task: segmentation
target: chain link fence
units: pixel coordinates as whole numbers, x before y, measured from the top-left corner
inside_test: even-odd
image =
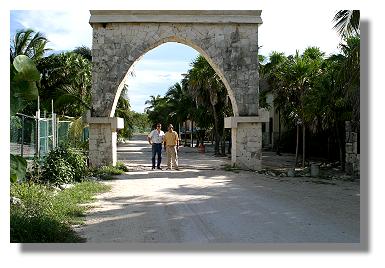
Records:
[[[63,143],[69,143],[71,138],[70,135],[70,129],[73,122],[68,120],[61,121],[56,119],[56,114],[50,114],[50,117],[42,116],[44,117],[36,116],[32,116],[21,114],[16,114],[15,116],[11,116],[10,133],[10,153],[16,155],[20,155],[28,159],[33,159],[35,156],[39,158],[48,154],[50,150]],[[85,141],[88,140],[88,127],[83,129],[81,141]]]
[[[17,114],[16,116],[11,116],[10,133],[10,154],[20,155],[28,159],[32,159],[36,155],[37,135],[36,131],[37,127],[37,121],[35,117],[25,115],[21,114]]]

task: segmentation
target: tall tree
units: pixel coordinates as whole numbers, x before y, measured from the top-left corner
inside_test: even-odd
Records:
[[[187,89],[185,81],[180,82],[182,83],[177,83],[170,87],[166,93],[165,97],[167,98],[167,102],[170,108],[170,112],[168,121],[173,122],[175,126],[181,124],[188,119],[193,119],[194,107],[194,103],[192,98]]]
[[[315,77],[320,74],[320,65],[321,67],[323,53],[320,52],[318,48],[310,48],[312,47],[306,49],[304,53],[301,56],[297,51],[295,56],[288,59],[283,66],[282,71],[280,74],[280,79],[286,95],[287,93],[288,102],[286,112],[296,125],[297,129],[296,158],[296,163],[298,158],[298,149],[299,145],[298,140],[300,126],[302,126],[302,135],[303,141],[302,150],[303,154],[302,159],[302,167],[304,167],[306,154],[305,145],[305,141],[306,127],[309,122],[310,117],[305,112],[305,98],[307,93],[313,86]]]
[[[43,34],[39,32],[35,32],[34,30],[30,29],[22,29],[17,31],[11,41],[10,54],[11,64],[17,55],[25,55],[31,59],[35,62],[43,57],[45,53],[51,49],[45,47],[49,41]]]
[[[86,46],[83,45],[83,46],[75,48],[72,52],[82,55],[82,56],[91,62],[92,60],[92,54],[91,49]]]
[[[128,97],[126,97],[127,89],[128,89],[126,84],[122,90],[121,94],[118,100],[117,106],[115,112],[115,117],[119,117],[124,119],[124,128],[118,131],[118,138],[123,139],[128,139],[132,137],[134,127],[133,124],[133,113],[131,110],[131,108]]]
[[[187,76],[188,82],[188,86],[197,103],[201,105],[209,104],[207,107],[212,113],[214,121],[215,154],[219,154],[219,148],[221,141],[224,137],[222,132],[224,116],[224,110],[227,97],[227,93],[225,87],[217,74],[204,57],[200,55],[196,58],[192,64],[192,69],[189,70]]]
[[[344,88],[346,92],[346,97],[350,103],[353,110],[352,117],[351,121],[360,122],[360,36],[351,36],[353,37],[346,38],[345,41],[340,44],[341,49],[343,58],[341,67],[339,73],[339,83],[341,83]]]
[[[278,139],[276,147],[276,151],[278,155],[280,155],[281,139],[281,112],[284,108],[287,102],[287,96],[284,91],[284,87],[282,85],[280,78],[280,73],[283,65],[287,58],[284,54],[276,51],[273,51],[269,56],[269,61],[265,64],[261,70],[261,76],[268,82],[270,89],[274,96],[273,103],[277,113],[278,111]]]
[[[341,70],[344,58],[342,55],[333,55],[323,61],[323,71],[321,75],[316,78],[314,86],[305,99],[305,106],[306,114],[313,116],[316,120],[318,125],[318,130],[327,133],[327,147],[329,152],[329,144],[332,138],[337,140],[340,162],[343,167],[344,159],[344,146],[343,142],[344,138],[344,132],[340,130],[343,129],[345,122],[351,115],[351,110],[347,101],[345,91],[341,84],[339,83],[338,78],[340,70]]]
[[[65,53],[51,55],[40,60],[38,64],[38,68],[42,74],[40,93],[42,107],[49,111],[51,100],[54,100],[55,112],[60,115],[64,115],[76,117],[80,116],[87,110],[91,109],[91,64],[88,60],[77,54],[70,52]]]
[[[145,105],[149,105],[149,106],[145,108],[145,113],[147,113],[149,119],[153,126],[158,123],[162,123],[162,126],[165,126],[167,124],[169,115],[171,111],[171,109],[168,103],[168,98],[164,97],[162,97],[159,95],[155,96],[151,95],[149,100],[145,100]]]
[[[335,15],[333,19],[335,23],[333,27],[333,29],[337,30],[338,34],[342,37],[345,38],[349,37],[353,35],[356,36],[360,34],[360,11],[358,10],[339,10]]]

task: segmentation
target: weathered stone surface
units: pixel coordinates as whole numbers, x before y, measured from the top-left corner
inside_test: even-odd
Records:
[[[232,125],[232,152],[231,159],[232,163],[240,167],[245,169],[258,170],[261,168],[262,144],[262,126],[260,121],[256,118],[255,122],[237,121],[236,126]]]
[[[235,116],[246,116],[257,115],[258,107],[258,81],[259,77],[257,69],[258,25],[262,22],[260,18],[260,11],[193,11],[154,12],[148,11],[91,11],[90,22],[93,28],[93,49],[98,49],[93,54],[93,116],[113,116],[115,99],[119,97],[121,89],[119,86],[133,63],[148,51],[166,42],[179,42],[194,48],[204,56],[224,81],[230,96]]]
[[[96,167],[110,164],[115,165],[117,160],[116,150],[117,142],[117,130],[122,128],[124,125],[123,118],[97,117],[91,117],[89,120],[89,146],[90,166]]]

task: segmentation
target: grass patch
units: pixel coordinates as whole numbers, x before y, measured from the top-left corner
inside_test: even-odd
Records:
[[[128,172],[129,170],[127,166],[122,162],[118,161],[116,164],[116,169],[117,167],[120,171],[121,170],[125,172]]]
[[[124,174],[124,173],[129,171],[125,164],[121,162],[117,162],[116,166],[108,165],[110,166],[102,166],[92,171],[93,176],[97,177],[103,180],[109,180],[114,179],[114,176]]]
[[[46,185],[24,183],[11,185],[11,196],[20,199],[20,204],[15,204],[11,205],[10,214],[11,242],[16,243],[53,243],[58,242],[62,243],[71,242],[83,242],[84,239],[80,237],[71,229],[71,225],[82,223],[87,207],[79,205],[92,201],[95,194],[108,191],[111,187],[98,182],[86,181],[74,185],[73,187],[58,192]]]
[[[230,171],[235,173],[239,173],[241,169],[234,164],[234,165],[227,164],[222,168],[226,171]]]

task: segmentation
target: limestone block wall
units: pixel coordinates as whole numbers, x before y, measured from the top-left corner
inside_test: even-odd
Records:
[[[93,109],[92,116],[112,116],[122,87],[125,76],[136,60],[150,50],[164,43],[172,41],[182,43],[195,49],[205,57],[221,78],[227,88],[235,116],[242,115],[257,115],[258,109],[258,40],[258,24],[216,23],[167,23],[163,22],[157,23],[144,22],[134,23],[110,22],[108,23],[92,23],[93,31],[93,47],[92,51],[93,63],[93,93],[92,97],[93,103]]]
[[[117,157],[116,153],[117,141],[117,132],[111,129],[111,123],[89,123],[89,146],[90,166],[95,167],[106,165],[116,165]]]
[[[236,142],[235,151],[231,153],[235,153],[236,165],[242,168],[250,169],[255,170],[261,169],[262,143],[262,134],[261,123],[239,123],[236,131],[232,131],[233,138]]]
[[[358,175],[359,177],[360,169],[360,164],[359,143],[359,138],[358,133],[351,121],[346,121],[345,124],[346,137],[345,144],[345,169],[347,173],[347,174],[354,175]]]

